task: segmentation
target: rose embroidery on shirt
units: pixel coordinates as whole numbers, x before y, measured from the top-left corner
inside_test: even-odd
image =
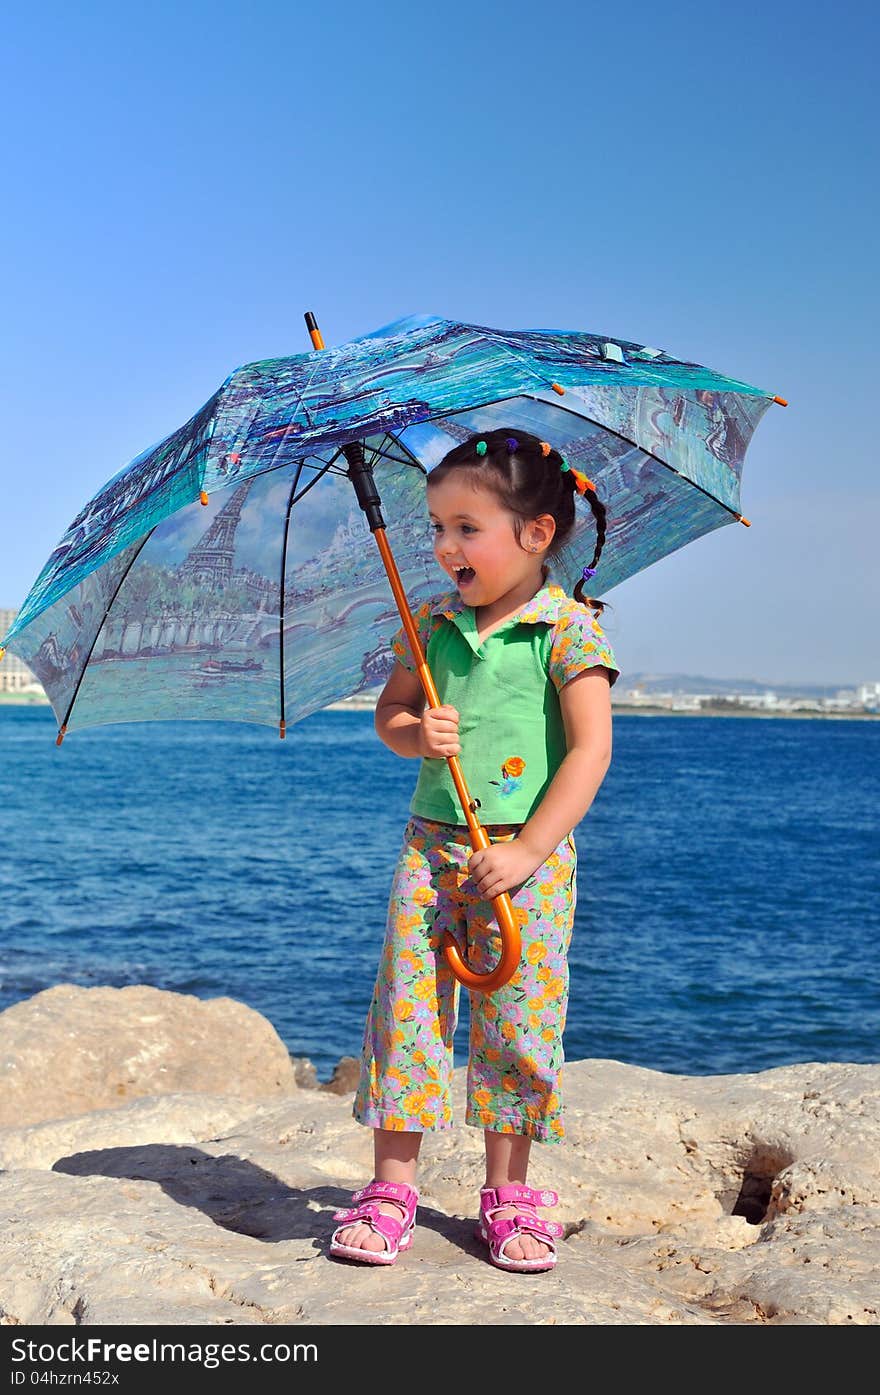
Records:
[[[526,762],[520,757],[514,756],[506,759],[501,767],[502,781],[490,780],[490,784],[498,786],[500,795],[505,798],[517,793],[522,788],[522,782],[520,778],[525,768]]]

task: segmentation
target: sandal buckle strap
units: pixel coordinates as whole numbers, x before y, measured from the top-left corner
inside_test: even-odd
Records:
[[[418,1204],[419,1194],[417,1190],[405,1184],[399,1184],[387,1182],[372,1181],[370,1184],[353,1194],[353,1201],[359,1201],[369,1199],[383,1199],[398,1203],[408,1210]]]
[[[495,1188],[481,1188],[481,1202],[483,1211],[496,1207],[520,1203],[536,1206],[555,1206],[559,1200],[557,1192],[548,1189],[538,1190],[523,1184],[510,1184]]]

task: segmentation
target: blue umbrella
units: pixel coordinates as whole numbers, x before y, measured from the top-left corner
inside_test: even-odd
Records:
[[[588,333],[547,330],[504,331],[427,316],[410,316],[340,346],[324,349],[313,316],[308,316],[315,351],[239,367],[189,422],[135,458],[84,506],[48,559],[1,644],[26,662],[43,685],[59,721],[59,744],[66,732],[102,723],[163,718],[234,719],[286,728],[330,703],[385,681],[393,664],[388,641],[403,619],[418,664],[418,637],[409,611],[448,592],[449,580],[436,563],[425,495],[426,475],[448,450],[469,436],[502,427],[529,431],[556,448],[594,483],[608,516],[601,576],[602,593],[694,539],[735,521],[749,526],[740,509],[740,480],[746,449],[765,410],[781,398],[660,350]],[[551,564],[551,579],[571,593],[594,549],[595,527],[591,509],[579,499],[576,527]],[[462,776],[459,790],[473,839],[479,827]],[[369,547],[360,508],[380,547]]]

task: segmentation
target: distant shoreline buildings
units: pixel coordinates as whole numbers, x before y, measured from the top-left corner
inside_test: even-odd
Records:
[[[618,681],[612,693],[612,708],[623,713],[666,713],[684,715],[831,716],[880,717],[880,681],[866,681],[852,688],[838,688],[832,692],[807,685],[800,689],[790,684],[784,694],[751,681],[698,679],[685,675],[636,675]],[[15,654],[7,653],[0,664],[0,701],[48,702],[42,687],[30,669]],[[332,705],[334,709],[375,708],[380,689],[376,688],[358,694]],[[9,631],[18,612],[13,609],[0,609],[0,637]]]
[[[735,679],[725,685],[726,692],[702,692],[684,689],[681,685],[664,689],[655,685],[663,680],[658,678],[643,686],[634,680],[622,692],[613,694],[613,705],[616,709],[636,711],[647,709],[684,713],[795,716],[829,716],[833,715],[880,716],[880,682],[865,682],[852,689],[840,688],[830,695],[810,693],[808,689],[780,694],[771,689],[755,692],[737,691]]]
[[[19,694],[25,696],[39,695],[45,698],[44,691],[33,673],[21,659],[11,653],[6,653],[0,663],[0,694]],[[18,613],[16,609],[0,609],[0,637],[8,633]]]

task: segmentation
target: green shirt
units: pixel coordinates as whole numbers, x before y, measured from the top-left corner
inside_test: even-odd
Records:
[[[524,824],[538,807],[567,751],[559,694],[565,683],[589,667],[605,666],[611,686],[619,675],[612,650],[592,611],[570,597],[558,585],[549,582],[480,644],[477,633],[474,608],[464,603],[456,590],[422,606],[413,617],[441,702],[459,710],[460,763],[471,798],[480,800],[477,816],[483,824]],[[409,808],[410,813],[452,824],[467,825],[446,758],[424,758]],[[390,641],[395,658],[412,673],[416,669],[402,625]]]

